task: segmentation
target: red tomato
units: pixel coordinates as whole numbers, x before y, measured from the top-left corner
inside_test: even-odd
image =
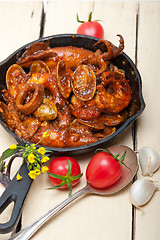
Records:
[[[96,154],[93,157],[89,163],[87,167],[86,173],[86,177],[89,184],[90,185],[93,187],[98,188],[105,188],[113,184],[114,183],[121,177],[123,169],[118,160],[117,160],[107,152],[103,151]]]
[[[61,176],[66,176],[66,178],[67,180],[68,178],[72,186],[76,185],[79,181],[81,176],[81,170],[78,162],[74,159],[70,157],[66,156],[61,156],[63,157],[58,157],[52,160],[49,165],[49,169],[48,173],[56,174]],[[63,180],[53,177],[52,177],[49,175],[48,175],[51,182],[51,183],[55,186],[59,185],[62,181]],[[68,175],[67,172],[68,172],[68,160],[70,160],[71,164],[71,171]],[[68,188],[68,186],[69,185],[65,184],[64,185],[59,188]],[[75,178],[78,174],[79,178],[75,180],[71,180]]]
[[[95,37],[102,39],[104,38],[104,30],[102,26],[99,22],[95,21],[87,21],[89,22],[85,22],[80,25],[77,30],[77,34],[80,34],[87,35]]]
[[[89,35],[90,36],[96,37],[102,39],[104,38],[104,30],[102,26],[98,21],[99,20],[95,21],[91,21],[92,17],[92,12],[89,14],[88,21],[83,21],[79,20],[79,17],[77,13],[77,22],[81,23],[82,24],[78,27],[77,32],[77,34]]]

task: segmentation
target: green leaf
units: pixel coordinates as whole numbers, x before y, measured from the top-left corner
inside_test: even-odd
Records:
[[[4,151],[1,156],[0,159],[0,161],[5,160],[7,158],[8,158],[17,152],[19,151],[17,150],[21,149],[17,147],[16,149],[10,149],[10,148]]]

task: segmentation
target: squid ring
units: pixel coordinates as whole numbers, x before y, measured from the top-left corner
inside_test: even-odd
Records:
[[[15,101],[17,107],[20,112],[26,115],[28,115],[35,111],[42,103],[44,98],[44,89],[43,85],[37,84],[26,84],[25,83],[24,88],[21,89],[17,95],[16,99],[16,103]],[[25,100],[29,92],[33,92],[33,95],[30,101],[26,103],[25,104]]]

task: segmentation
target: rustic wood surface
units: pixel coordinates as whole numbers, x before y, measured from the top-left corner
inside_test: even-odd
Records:
[[[136,150],[140,149],[143,146],[149,146],[160,152],[159,148],[160,136],[159,134],[160,130],[159,119],[160,115],[159,106],[159,92],[160,88],[159,71],[160,35],[159,25],[160,19],[160,1],[70,1],[54,0],[52,1],[0,1],[0,30],[1,36],[0,53],[0,61],[4,60],[7,56],[23,45],[40,37],[65,33],[76,33],[76,30],[79,25],[76,21],[76,13],[78,12],[80,19],[87,19],[90,12],[93,11],[93,19],[101,19],[105,32],[105,39],[112,41],[116,45],[118,45],[117,33],[122,34],[125,40],[125,52],[136,64],[140,72],[142,79],[143,93],[146,104],[146,108],[136,122],[114,140],[111,144],[124,144]],[[129,199],[129,193],[130,185],[117,194],[108,197],[104,197],[91,195],[82,197],[74,202],[53,219],[43,226],[31,239],[38,240],[45,239],[50,240],[59,239],[75,240],[82,239],[103,240],[107,239],[118,240],[151,240],[149,239],[159,240],[160,236],[160,230],[158,222],[160,215],[159,200],[160,202],[160,192],[157,191],[150,202],[143,207],[143,213],[132,206]],[[42,174],[33,182],[24,206],[22,216],[22,228],[27,226],[51,208],[62,201],[67,197],[67,191],[49,191],[45,189],[51,186],[46,174]],[[7,148],[16,141],[0,126],[0,154]],[[83,173],[93,153],[75,157],[80,163]],[[10,213],[13,207],[13,204],[0,217],[1,222],[5,222],[9,219]],[[73,190],[73,193],[85,185],[85,176],[81,181]],[[160,170],[158,170],[151,179],[160,180]],[[0,239],[8,239],[11,234],[0,234]],[[13,176],[20,165],[16,163],[12,171]],[[139,170],[136,178],[142,178],[141,170]],[[0,195],[4,191],[4,187],[0,186]]]

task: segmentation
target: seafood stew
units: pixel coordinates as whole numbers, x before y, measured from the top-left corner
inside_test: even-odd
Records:
[[[141,82],[138,81],[140,77],[134,65],[131,66],[132,61],[123,53],[124,45],[123,37],[119,34],[119,47],[115,47],[111,42],[104,40],[99,40],[91,37],[70,35],[59,35],[40,40],[26,46],[19,50],[9,58],[9,63],[4,61],[5,69],[5,75],[2,82],[6,81],[6,87],[2,91],[3,98],[0,103],[0,112],[3,125],[10,129],[19,141],[36,143],[41,139],[44,132],[48,132],[48,137],[42,140],[41,144],[45,146],[66,151],[99,146],[97,145],[111,139],[127,127],[140,113],[144,107],[144,103],[141,97]]]

